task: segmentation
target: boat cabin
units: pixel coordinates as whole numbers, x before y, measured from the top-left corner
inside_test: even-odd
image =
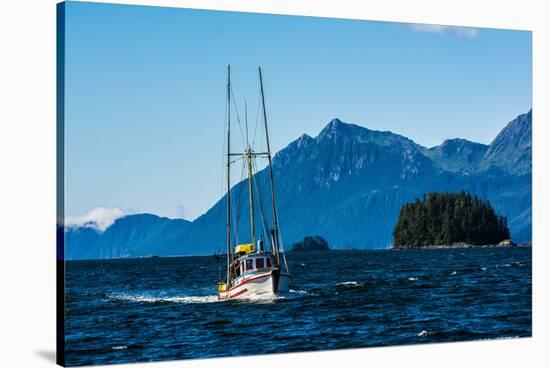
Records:
[[[267,252],[257,252],[253,244],[242,244],[235,247],[235,260],[232,266],[234,276],[235,278],[259,271],[261,272],[271,270],[272,266],[271,253]]]
[[[244,256],[237,259],[234,263],[233,267],[235,271],[235,277],[239,277],[256,271],[264,271],[271,270],[272,266],[270,253],[265,253],[261,254],[257,254]]]

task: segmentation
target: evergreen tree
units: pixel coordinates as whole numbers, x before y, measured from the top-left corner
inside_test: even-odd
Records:
[[[489,201],[484,200],[463,191],[458,193],[426,193],[421,202],[418,198],[413,202],[404,204],[400,211],[398,219],[393,234],[395,247],[419,247],[431,245],[451,245],[457,243],[463,243],[479,245],[496,244],[503,240],[511,238],[507,223],[507,219],[496,214]]]

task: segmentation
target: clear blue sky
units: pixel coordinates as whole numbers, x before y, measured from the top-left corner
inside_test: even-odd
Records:
[[[182,9],[86,3],[68,3],[66,18],[66,215],[80,215],[96,207],[118,208],[125,212],[148,212],[171,217],[195,218],[220,199],[225,106],[226,65],[232,64],[234,89],[241,116],[245,97],[252,126],[256,118],[258,95],[257,66],[263,68],[273,151],[279,150],[304,133],[314,136],[334,117],[378,130],[389,130],[406,136],[425,146],[437,145],[447,138],[460,137],[488,144],[509,120],[531,108],[531,33],[523,31],[454,28],[393,23],[190,10]]]

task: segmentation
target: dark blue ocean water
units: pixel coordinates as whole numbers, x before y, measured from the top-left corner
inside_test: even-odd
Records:
[[[155,258],[126,260],[72,261],[67,263],[66,302],[66,360],[68,365],[84,365],[258,354],[488,339],[531,336],[532,303],[531,248],[504,248],[374,251],[332,251],[328,253],[288,253],[289,266],[295,277],[293,291],[283,299],[272,301],[216,301],[215,286],[218,275],[218,263],[214,257]]]

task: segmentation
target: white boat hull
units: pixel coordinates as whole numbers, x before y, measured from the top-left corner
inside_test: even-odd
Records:
[[[275,297],[280,293],[289,292],[292,278],[290,274],[284,273],[279,274],[275,271],[268,271],[268,272],[252,274],[241,278],[230,288],[228,290],[219,292],[219,299],[232,299],[267,298]]]

